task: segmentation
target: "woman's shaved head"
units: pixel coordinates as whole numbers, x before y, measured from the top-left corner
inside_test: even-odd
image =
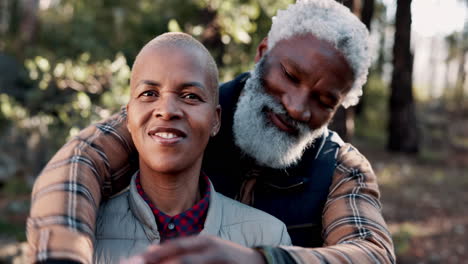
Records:
[[[207,75],[209,88],[213,93],[216,102],[218,102],[218,68],[213,58],[207,49],[197,40],[188,34],[177,32],[172,32],[160,35],[148,42],[140,51],[137,56],[133,65],[132,69],[136,68],[140,61],[142,56],[155,49],[172,48],[179,48],[187,52],[192,53],[198,57],[201,63],[200,67],[204,67]],[[168,54],[168,59],[170,59],[171,54]],[[131,81],[131,87],[133,87],[132,80]]]

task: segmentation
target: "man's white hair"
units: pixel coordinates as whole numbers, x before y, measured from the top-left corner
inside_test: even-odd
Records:
[[[268,36],[268,50],[272,49],[278,41],[297,35],[302,35],[310,33],[319,39],[329,42],[342,53],[353,70],[354,76],[354,83],[342,103],[345,108],[357,104],[362,93],[362,87],[367,80],[368,71],[371,61],[369,50],[369,34],[367,29],[363,23],[343,5],[333,0],[298,0],[297,3],[291,5],[285,10],[280,10],[273,19],[272,26]]]

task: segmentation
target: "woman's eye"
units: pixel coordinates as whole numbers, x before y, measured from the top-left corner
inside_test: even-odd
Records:
[[[182,98],[192,100],[197,100],[202,101],[200,97],[198,95],[191,93],[187,94],[186,94],[182,96]]]

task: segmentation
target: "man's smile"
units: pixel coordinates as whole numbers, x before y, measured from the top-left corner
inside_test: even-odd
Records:
[[[281,130],[288,133],[288,134],[292,134],[296,135],[298,133],[298,129],[292,124],[288,121],[286,119],[284,116],[273,112],[274,111],[268,110],[266,113],[268,117],[274,125],[280,129]]]

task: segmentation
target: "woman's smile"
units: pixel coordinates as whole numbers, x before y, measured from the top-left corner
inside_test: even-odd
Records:
[[[148,134],[153,140],[159,144],[167,146],[175,145],[183,140],[187,137],[187,134],[181,130],[175,128],[167,127],[158,127],[151,129],[148,133]]]

